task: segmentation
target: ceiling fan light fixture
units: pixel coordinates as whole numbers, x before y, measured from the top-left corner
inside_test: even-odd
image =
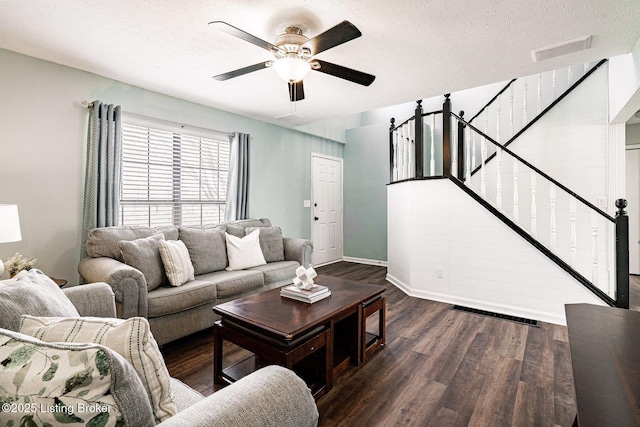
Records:
[[[281,78],[286,82],[293,83],[301,81],[311,69],[310,63],[298,57],[292,56],[285,56],[274,61],[272,66]]]

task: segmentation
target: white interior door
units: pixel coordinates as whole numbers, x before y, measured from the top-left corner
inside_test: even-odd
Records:
[[[313,176],[312,187],[312,217],[313,265],[320,265],[342,260],[342,246],[343,242],[342,221],[342,159],[312,154],[312,172]]]

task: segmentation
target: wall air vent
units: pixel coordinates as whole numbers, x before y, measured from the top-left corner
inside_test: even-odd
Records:
[[[520,317],[487,311],[463,306],[455,305],[451,309],[484,316],[491,317],[498,319],[506,320],[522,324],[535,327],[539,327],[539,321]]]
[[[584,50],[591,48],[591,36],[586,36],[580,38],[541,48],[531,51],[533,61],[536,62]]]

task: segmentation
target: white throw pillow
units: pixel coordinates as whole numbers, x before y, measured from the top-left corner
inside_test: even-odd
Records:
[[[226,270],[240,270],[266,264],[266,262],[259,243],[259,228],[241,238],[225,233],[227,249],[227,253],[229,260],[229,266]]]
[[[51,317],[36,317],[23,315],[20,332],[46,342],[87,343],[100,344],[118,353],[131,363],[138,375],[148,395],[155,418],[159,422],[169,418],[177,413],[177,409],[173,400],[169,380],[169,374],[157,344],[150,331],[148,322],[145,318],[137,317],[126,319],[121,319],[86,317],[73,318]]]
[[[159,245],[160,254],[164,266],[166,275],[171,285],[176,287],[182,285],[188,281],[195,279],[194,274],[194,268],[186,245],[181,240],[160,240]]]

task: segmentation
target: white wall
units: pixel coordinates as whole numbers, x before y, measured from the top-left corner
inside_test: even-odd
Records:
[[[614,57],[610,59],[610,78],[609,82],[610,100],[610,120],[614,123],[625,123],[640,107],[640,39],[638,39],[630,53]]]
[[[589,303],[603,305],[601,301],[559,267],[448,180],[427,180],[388,185],[388,205],[389,217],[388,234],[389,246],[388,279],[411,296],[457,304],[565,325],[564,303]],[[437,268],[442,268],[442,278],[435,277]]]
[[[640,140],[639,145],[632,147],[628,147],[625,154],[626,166],[625,165],[626,192],[628,204],[627,209],[629,220],[629,270],[630,274],[640,274]]]

